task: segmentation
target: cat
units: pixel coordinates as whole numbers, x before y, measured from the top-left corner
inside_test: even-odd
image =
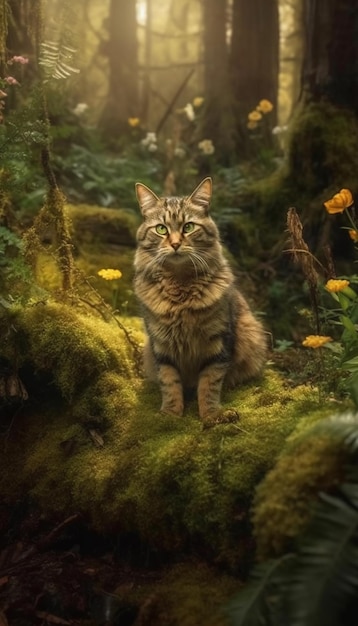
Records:
[[[184,413],[184,391],[194,387],[197,391],[199,415],[205,427],[223,421],[234,421],[238,416],[234,410],[223,410],[220,403],[223,384],[232,387],[260,374],[267,356],[267,335],[261,322],[255,318],[245,298],[236,286],[233,273],[223,254],[218,228],[208,212],[212,193],[212,180],[208,176],[196,188],[189,197],[159,197],[143,183],[136,183],[136,196],[144,219],[137,231],[137,246],[135,256],[134,290],[141,306],[148,340],[144,348],[144,370],[149,379],[159,382],[162,398],[161,412],[180,416]]]

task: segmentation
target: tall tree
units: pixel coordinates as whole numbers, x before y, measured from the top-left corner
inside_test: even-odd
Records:
[[[350,0],[327,0],[323,3],[319,3],[314,0],[306,0],[305,5],[306,39],[306,51],[303,76],[304,83],[314,101],[326,96],[332,104],[343,105],[358,115],[358,19],[357,2]]]
[[[279,21],[278,0],[233,0],[232,33],[230,61],[230,73],[233,93],[237,104],[236,112],[238,129],[242,128],[242,119],[263,99],[269,100],[274,106],[271,116],[272,122],[276,124],[276,117],[278,93],[279,57]]]
[[[102,47],[102,52],[108,57],[109,69],[109,85],[107,99],[102,115],[101,126],[108,138],[117,137],[128,128],[127,119],[138,115],[138,68],[136,3],[132,0],[110,0],[110,5],[108,21],[108,40]]]
[[[230,81],[228,59],[228,53],[226,36],[227,32],[227,13],[228,5],[227,0],[203,0],[204,41],[204,74],[206,105],[205,117],[202,131],[207,138],[212,140],[216,150],[218,158],[225,163],[229,163],[235,153],[234,101]]]

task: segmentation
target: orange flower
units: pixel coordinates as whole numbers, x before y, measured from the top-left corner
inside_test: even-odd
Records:
[[[344,289],[349,286],[350,282],[348,280],[344,279],[329,279],[324,287],[330,292],[336,293],[343,290]]]
[[[255,110],[252,110],[248,115],[248,120],[251,122],[256,122],[262,119],[262,115],[259,111]]]
[[[140,123],[140,119],[136,117],[130,117],[129,119],[128,117],[128,122],[129,126],[133,127],[133,128],[138,126]]]
[[[256,121],[248,121],[247,124],[247,128],[251,130],[257,128],[258,124]]]
[[[259,103],[257,107],[256,106],[257,110],[265,114],[273,110],[273,105],[270,101],[266,99],[262,99]]]
[[[323,345],[334,340],[331,337],[327,336],[313,335],[309,335],[302,341],[302,345],[305,347],[313,348],[314,349],[322,347]]]
[[[350,237],[354,242],[358,242],[358,231],[356,230],[350,229],[348,232]]]
[[[331,214],[343,213],[345,209],[346,209],[352,205],[354,201],[351,191],[348,189],[341,189],[339,193],[335,194],[333,198],[323,203],[328,213]]]

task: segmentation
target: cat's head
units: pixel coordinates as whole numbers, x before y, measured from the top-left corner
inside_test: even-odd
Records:
[[[155,261],[163,266],[178,267],[185,265],[192,266],[196,272],[205,270],[210,262],[216,264],[221,249],[218,230],[209,213],[209,206],[212,193],[212,178],[206,177],[189,196],[179,197],[158,197],[155,193],[142,183],[136,183],[136,193],[138,201],[144,220],[137,232],[138,251],[145,253],[146,262]]]

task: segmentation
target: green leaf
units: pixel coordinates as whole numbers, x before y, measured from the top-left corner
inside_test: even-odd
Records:
[[[341,292],[340,291],[337,295],[339,301],[343,311],[346,311],[349,307],[351,304],[351,300],[347,297]]]
[[[292,558],[291,554],[284,557],[256,567],[248,584],[235,597],[226,607],[226,611],[229,615],[232,626],[256,626],[272,623],[267,621],[265,616],[272,611],[276,613],[280,609],[276,606],[272,606],[279,600],[278,593],[272,593],[278,581],[281,581]]]
[[[357,370],[358,372],[358,356],[355,357],[350,359],[343,362],[341,366],[343,370],[355,371]]]
[[[340,320],[342,324],[349,332],[351,334],[355,336],[357,336],[357,331],[355,326],[351,320],[346,316],[340,316]]]

